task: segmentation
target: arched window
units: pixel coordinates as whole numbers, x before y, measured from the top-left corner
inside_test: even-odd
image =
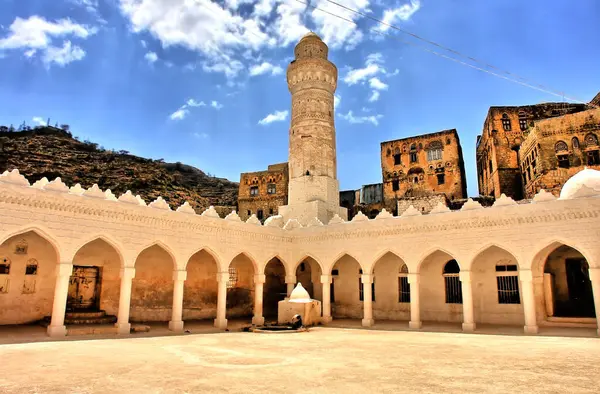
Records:
[[[568,151],[568,147],[566,143],[563,141],[558,141],[555,145],[555,151],[558,152],[564,151]]]
[[[396,148],[394,152],[393,159],[394,157],[394,165],[400,165],[401,163],[401,156],[400,149],[398,148]]]
[[[10,258],[4,257],[0,259],[0,274],[4,274],[6,275],[10,274],[10,270],[11,262]]]
[[[511,131],[511,122],[507,114],[505,112],[502,116],[502,121],[503,129],[506,131]]]
[[[592,133],[590,133],[585,136],[585,142],[587,146],[594,146],[598,145],[598,139],[596,135]]]
[[[405,263],[400,266],[398,277],[399,303],[410,303],[410,284],[408,280],[408,269]]]
[[[496,277],[497,281],[498,303],[500,304],[520,304],[518,272],[517,265],[506,261],[501,261],[496,264]]]
[[[579,149],[580,147],[579,141],[577,137],[573,137],[572,140],[572,147],[575,149]]]
[[[445,283],[445,302],[448,304],[462,304],[462,289],[460,280],[459,275],[460,269],[458,263],[454,260],[449,260],[445,265],[443,271],[443,275]]]
[[[418,161],[417,148],[415,143],[413,143],[410,148],[410,162],[413,163],[417,162]]]
[[[442,160],[442,150],[443,144],[439,141],[433,141],[433,142],[429,144],[427,151],[427,160],[429,161]]]

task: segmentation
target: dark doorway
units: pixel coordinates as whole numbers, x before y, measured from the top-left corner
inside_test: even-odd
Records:
[[[72,274],[70,278],[67,302],[67,311],[92,311],[99,310],[100,292],[100,267],[96,267],[74,266]]]
[[[589,267],[585,259],[569,258],[565,261],[569,300],[568,304],[564,305],[562,313],[566,316],[587,317],[595,317],[594,302],[591,282],[589,276]]]

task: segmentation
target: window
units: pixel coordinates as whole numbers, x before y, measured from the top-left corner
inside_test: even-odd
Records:
[[[260,210],[257,210],[257,217],[259,220],[263,220],[264,216],[263,214],[263,210],[262,209],[258,209]]]
[[[579,141],[577,137],[573,137],[572,140],[572,145],[573,149],[579,149],[580,147]]]
[[[570,164],[568,155],[559,155],[557,156],[558,160],[558,167],[561,168],[569,168]]]
[[[502,121],[503,129],[506,131],[511,131],[511,122],[507,114],[503,114],[502,117]]]
[[[393,156],[394,160],[394,165],[400,165],[401,163],[401,156],[398,152],[398,154],[394,154]]]
[[[592,133],[590,133],[585,136],[585,142],[587,146],[594,146],[598,145],[598,139],[596,135]]]
[[[566,143],[563,141],[558,141],[555,145],[555,151],[558,152],[564,151],[568,151],[568,147]]]
[[[236,287],[238,279],[238,275],[237,270],[236,268],[230,267],[228,271],[229,273],[229,278],[227,284],[227,288],[230,289]]]
[[[408,281],[408,268],[404,263],[400,268],[398,281],[399,297],[399,303],[410,303],[410,284]]]
[[[270,194],[275,194],[276,192],[276,184],[272,183],[269,183],[267,186],[267,193]]]
[[[445,174],[441,173],[443,174],[437,174],[437,179],[438,185],[442,185],[445,184]]]
[[[413,183],[416,184],[420,181],[419,180],[418,176],[415,176],[413,179]]]
[[[411,152],[410,155],[410,159],[411,163],[414,163],[418,161],[417,154],[416,152]]]
[[[432,149],[427,151],[427,160],[430,161],[438,160],[442,160],[442,150],[440,149]]]
[[[274,210],[275,209],[271,208],[269,210],[269,215],[273,215],[274,214]]]
[[[6,258],[2,258],[0,261],[0,274],[4,274],[8,275],[10,272],[10,267],[11,263],[10,259]]]
[[[251,210],[248,210],[247,213],[248,216],[251,216],[252,214]]]
[[[253,196],[257,196],[258,194],[258,190],[259,192],[258,186],[251,186],[250,189],[250,195]]]
[[[493,167],[492,160],[489,160],[489,172],[492,173],[493,171]]]
[[[598,150],[597,150],[586,151],[587,155],[587,164],[590,165],[600,165],[600,155]]]
[[[25,275],[37,275],[38,263],[36,259],[30,259],[27,264],[26,266],[26,270]]]
[[[399,189],[399,180],[396,179],[392,181],[392,187],[393,191],[398,191]]]
[[[527,130],[527,119],[520,118],[519,121],[520,130],[523,131]]]
[[[498,304],[520,304],[519,284],[518,282],[517,265],[500,263],[500,264],[496,265],[496,273],[498,297]]]
[[[15,254],[27,254],[28,246],[27,242],[23,239],[16,244],[15,249]]]
[[[456,260],[451,260],[446,263],[443,271],[443,275],[445,283],[445,302],[448,304],[462,304],[462,289],[460,280],[459,275],[460,269]]]

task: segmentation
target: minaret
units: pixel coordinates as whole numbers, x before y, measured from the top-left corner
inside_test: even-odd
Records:
[[[346,220],[348,210],[339,206],[339,184],[337,180],[336,145],[334,118],[334,94],[337,87],[337,67],[328,60],[328,46],[314,33],[310,32],[301,39],[294,49],[295,58],[288,67],[287,72],[288,87],[292,97],[291,123],[289,131],[289,178],[288,205],[280,208],[280,212],[286,221],[291,218],[297,218],[303,225],[315,216],[325,224],[337,213]]]

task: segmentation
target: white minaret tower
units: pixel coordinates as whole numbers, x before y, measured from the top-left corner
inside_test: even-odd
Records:
[[[337,178],[336,141],[334,119],[334,94],[337,87],[337,67],[327,59],[328,47],[317,35],[311,32],[305,35],[296,46],[294,50],[295,58],[288,67],[287,72],[288,87],[292,97],[291,123],[289,131],[289,177],[288,206],[280,207],[279,211],[286,221],[292,218],[298,219],[303,225],[316,216],[326,225],[335,214],[339,214],[342,218],[347,219],[347,209],[339,207],[339,185]]]

